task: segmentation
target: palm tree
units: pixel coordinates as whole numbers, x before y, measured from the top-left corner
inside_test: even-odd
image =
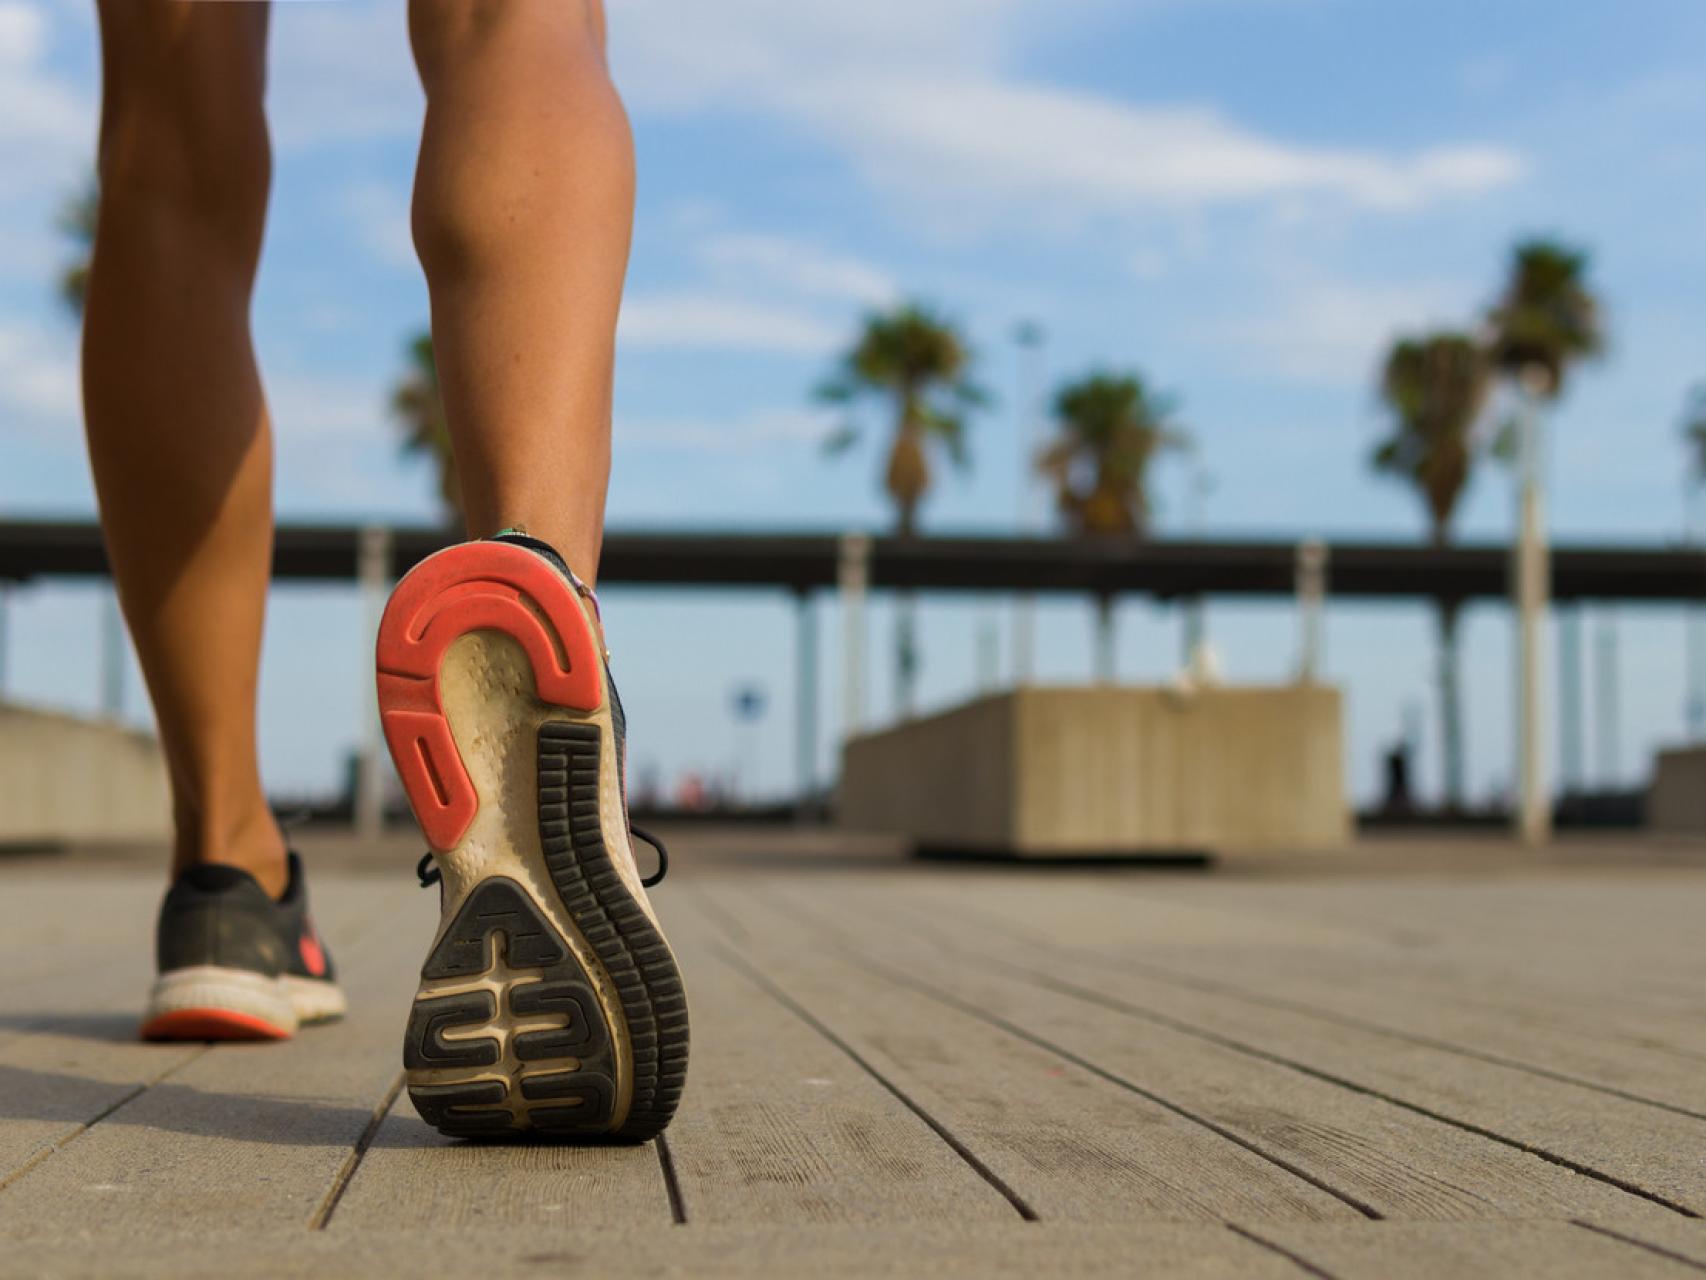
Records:
[[[99,205],[98,181],[92,177],[80,193],[66,200],[55,220],[56,227],[73,243],[75,257],[62,268],[58,280],[58,292],[61,300],[74,316],[80,318],[85,305],[90,260],[96,228]]]
[[[817,389],[818,400],[844,406],[863,398],[876,397],[886,401],[893,415],[893,432],[883,476],[883,487],[896,506],[898,532],[904,536],[916,534],[918,510],[931,485],[930,446],[939,444],[956,464],[963,466],[969,461],[965,440],[966,412],[987,402],[987,395],[970,379],[972,353],[951,322],[923,304],[905,303],[887,312],[870,314],[836,372]],[[833,453],[846,449],[860,437],[857,423],[841,425],[825,444]]]
[[[1519,466],[1519,522],[1515,582],[1518,643],[1520,830],[1529,845],[1541,845],[1550,834],[1551,814],[1541,770],[1542,620],[1546,605],[1546,536],[1544,528],[1538,416],[1540,404],[1557,400],[1569,370],[1581,360],[1599,353],[1604,343],[1598,303],[1584,281],[1589,257],[1583,252],[1543,238],[1517,244],[1505,288],[1489,314],[1493,365],[1512,380],[1518,399],[1515,436]]]
[[[867,316],[852,347],[841,358],[838,369],[816,390],[819,401],[845,406],[870,397],[885,401],[892,414],[892,436],[883,475],[883,486],[896,508],[898,534],[905,537],[916,535],[918,510],[931,485],[930,446],[940,446],[957,466],[967,466],[966,414],[987,401],[987,394],[971,380],[972,353],[953,323],[923,304],[913,302]],[[914,601],[910,591],[897,595],[895,690],[900,717],[910,717],[918,662]],[[851,420],[837,429],[825,443],[830,452],[842,452],[860,437],[859,425]]]
[[[1684,538],[1687,545],[1698,549],[1706,499],[1706,384],[1698,384],[1689,392],[1682,422],[1682,432],[1689,459],[1686,493]],[[1706,629],[1698,605],[1687,609],[1686,649],[1687,725],[1690,742],[1698,742],[1706,737]]]
[[[1143,536],[1147,531],[1151,506],[1147,490],[1150,465],[1163,451],[1188,447],[1188,437],[1173,423],[1174,399],[1148,389],[1140,375],[1096,372],[1058,389],[1054,406],[1061,433],[1041,452],[1036,465],[1055,482],[1058,510],[1079,533],[1090,536]]]
[[[1689,393],[1682,424],[1682,430],[1686,447],[1690,456],[1690,469],[1694,483],[1698,485],[1706,484],[1706,383],[1694,387]]]
[[[1514,378],[1531,396],[1552,401],[1561,393],[1567,371],[1581,359],[1599,354],[1604,344],[1599,304],[1585,282],[1589,254],[1539,237],[1517,244],[1504,291],[1489,313],[1492,361],[1498,370]]]
[[[440,496],[448,518],[459,517],[462,511],[461,489],[437,375],[430,332],[420,332],[407,344],[408,368],[399,381],[392,395],[391,412],[404,434],[402,449],[405,454],[427,453],[436,462]]]
[[[1371,462],[1377,471],[1412,484],[1426,507],[1433,546],[1442,547],[1449,543],[1451,521],[1469,481],[1478,450],[1476,427],[1487,399],[1493,375],[1487,352],[1475,338],[1462,333],[1443,331],[1397,341],[1386,359],[1380,382],[1380,395],[1393,414],[1393,433],[1377,447]],[[1447,806],[1457,810],[1463,799],[1463,756],[1459,685],[1458,634],[1461,601],[1439,601],[1439,679],[1444,787]]]

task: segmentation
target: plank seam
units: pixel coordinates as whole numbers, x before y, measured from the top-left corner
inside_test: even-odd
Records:
[[[1703,1216],[1689,1207],[1611,1173],[1577,1161],[1553,1151],[1446,1114],[1390,1094],[1155,1011],[1138,1006],[996,957],[979,954],[979,960],[1003,969],[1044,988],[1135,1017],[1354,1092],[1531,1155],[1693,1220]]]
[[[334,1177],[328,1191],[307,1222],[307,1230],[324,1231],[348,1188],[356,1171],[375,1138],[380,1127],[394,1105],[403,1085],[404,1075],[399,1071],[392,1080]]]
[[[688,1220],[684,1194],[677,1175],[672,1154],[666,1135],[660,1134],[653,1140],[674,1224],[685,1225]]]
[[[1701,1215],[1685,1205],[1612,1174],[1550,1150],[1446,1114],[1357,1082],[1150,1010],[993,958],[985,961],[1005,968],[1036,985],[1162,1026],[1385,1103],[1528,1154],[1667,1209],[1685,1218],[1698,1219]]]
[[[1040,1216],[1020,1195],[947,1128],[825,1024],[725,944],[713,941],[712,948],[721,958],[825,1039],[886,1090],[928,1127],[993,1189],[1003,1196],[1024,1221],[1037,1222]]]
[[[0,1191],[4,1191],[34,1169],[150,1089],[206,1054],[212,1046],[205,1045],[185,1056],[165,1070],[126,1093],[87,1121],[80,1123],[61,1136],[51,1139],[12,1170],[0,1178]]]
[[[840,944],[837,948],[854,964],[976,1018],[1134,1094],[1210,1132],[1342,1202],[1370,1220],[1384,1220],[1384,1215],[1375,1207],[1216,1122],[1103,1067],[1050,1040],[923,981],[879,966]]]
[[[1706,1112],[1701,1111],[1518,1059],[1390,1026],[1285,997],[1264,994],[1219,981],[1182,974],[1151,962],[1128,957],[1113,957],[1077,948],[1064,948],[1055,943],[1039,939],[983,912],[974,912],[979,921],[1028,946],[1041,946],[1070,956],[1077,961],[1118,972],[1128,971],[1189,990],[1221,995],[1261,1007],[1279,1010],[1425,1047],[1575,1086],[1693,1119],[1706,1120]],[[916,916],[922,914],[904,904],[901,909]],[[964,923],[973,923],[965,914],[956,912]]]
[[[1247,1240],[1256,1245],[1274,1253],[1295,1265],[1304,1273],[1322,1280],[1336,1280],[1333,1274],[1286,1247],[1263,1237],[1239,1224],[1228,1222],[1225,1225],[1230,1232]]]
[[[1654,1243],[1581,1219],[1570,1219],[1571,1225],[1626,1244],[1682,1264],[1695,1270],[1706,1272],[1706,1264],[1696,1258]]]

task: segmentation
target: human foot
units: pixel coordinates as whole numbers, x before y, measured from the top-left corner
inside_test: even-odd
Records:
[[[599,637],[595,600],[548,545],[515,533],[438,552],[405,576],[388,604],[378,638],[379,702],[386,739],[441,879],[441,924],[425,963],[406,1033],[404,1055],[410,1096],[419,1114],[446,1134],[652,1137],[666,1126],[676,1109],[685,1075],[688,1040],[686,999],[676,962],[647,899],[630,844],[623,788],[624,720]]]
[[[235,866],[209,863],[191,867],[177,877],[162,903],[157,928],[157,975],[139,1031],[149,1040],[285,1039],[294,1034],[300,1024],[340,1017],[346,1009],[330,958],[309,917],[304,873],[299,857],[290,852],[285,890],[276,900],[247,872]]]

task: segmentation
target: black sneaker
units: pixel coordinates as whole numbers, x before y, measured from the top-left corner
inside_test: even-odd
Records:
[[[405,1035],[404,1058],[409,1096],[422,1117],[446,1134],[650,1138],[668,1125],[683,1088],[688,1046],[687,1001],[675,960],[647,898],[632,850],[623,791],[624,720],[606,663],[594,597],[549,546],[518,532],[448,548],[421,562],[400,582],[388,603],[378,637],[378,698],[387,744],[432,853],[423,862],[423,880],[441,882],[442,921],[425,963]]]
[[[157,927],[157,976],[141,1027],[141,1037],[151,1040],[249,1040],[289,1038],[300,1024],[336,1018],[345,1013],[345,998],[336,983],[332,962],[309,917],[304,874],[299,857],[288,854],[289,881],[283,897],[275,902],[249,873],[234,866],[210,864],[194,866],[180,875],[163,900]]]

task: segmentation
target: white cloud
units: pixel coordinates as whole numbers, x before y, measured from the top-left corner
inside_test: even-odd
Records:
[[[769,116],[785,127],[803,129],[842,148],[869,178],[911,196],[986,215],[995,202],[1029,217],[1197,207],[1309,195],[1376,210],[1405,209],[1504,186],[1523,176],[1523,159],[1506,149],[1484,145],[1439,146],[1411,154],[1301,144],[1263,135],[1206,106],[1140,103],[1020,79],[1009,68],[1034,7],[1011,0],[880,0],[857,6],[800,5],[789,0],[734,0],[731,5],[706,6],[695,0],[631,0],[613,27],[618,75],[641,111],[716,110]],[[1070,19],[1071,3],[1051,8],[1047,21]]]
[[[1370,283],[1319,279],[1287,284],[1266,312],[1202,330],[1202,341],[1218,345],[1229,343],[1245,353],[1245,363],[1257,371],[1295,381],[1349,387],[1370,387],[1385,346],[1400,333],[1463,324],[1477,293],[1468,283],[1439,280],[1398,283]]]
[[[834,348],[842,337],[838,330],[811,313],[793,307],[753,301],[714,293],[672,292],[628,296],[623,305],[618,328],[618,344],[634,348],[718,349],[790,354],[822,354]]]
[[[746,285],[769,286],[791,294],[855,302],[876,307],[896,300],[901,290],[890,274],[857,257],[830,252],[802,240],[777,235],[760,233],[718,232],[707,237],[698,247],[698,257],[716,276]]]
[[[418,265],[412,238],[408,194],[380,181],[363,181],[347,189],[342,200],[356,242],[386,264],[414,271]]]
[[[380,379],[332,379],[290,374],[266,378],[266,391],[275,431],[281,443],[312,443],[356,437],[377,438],[391,431],[387,413],[388,391]]]
[[[618,419],[613,435],[616,451],[654,449],[701,454],[736,455],[774,451],[780,447],[818,444],[828,435],[832,423],[825,415],[805,409],[770,409],[747,415],[737,421],[721,422],[699,419]]]
[[[75,340],[69,332],[54,337],[31,325],[0,320],[0,411],[0,418],[56,434],[81,420],[80,385]]]
[[[96,110],[94,97],[64,81],[46,67],[50,31],[42,10],[21,0],[0,0],[0,194],[29,192],[43,183],[42,163],[63,164],[66,153],[87,154],[92,151]]]
[[[410,54],[404,5],[393,3],[275,5],[270,36],[268,107],[274,140],[283,148],[296,149],[338,142],[417,135],[425,104]]]

